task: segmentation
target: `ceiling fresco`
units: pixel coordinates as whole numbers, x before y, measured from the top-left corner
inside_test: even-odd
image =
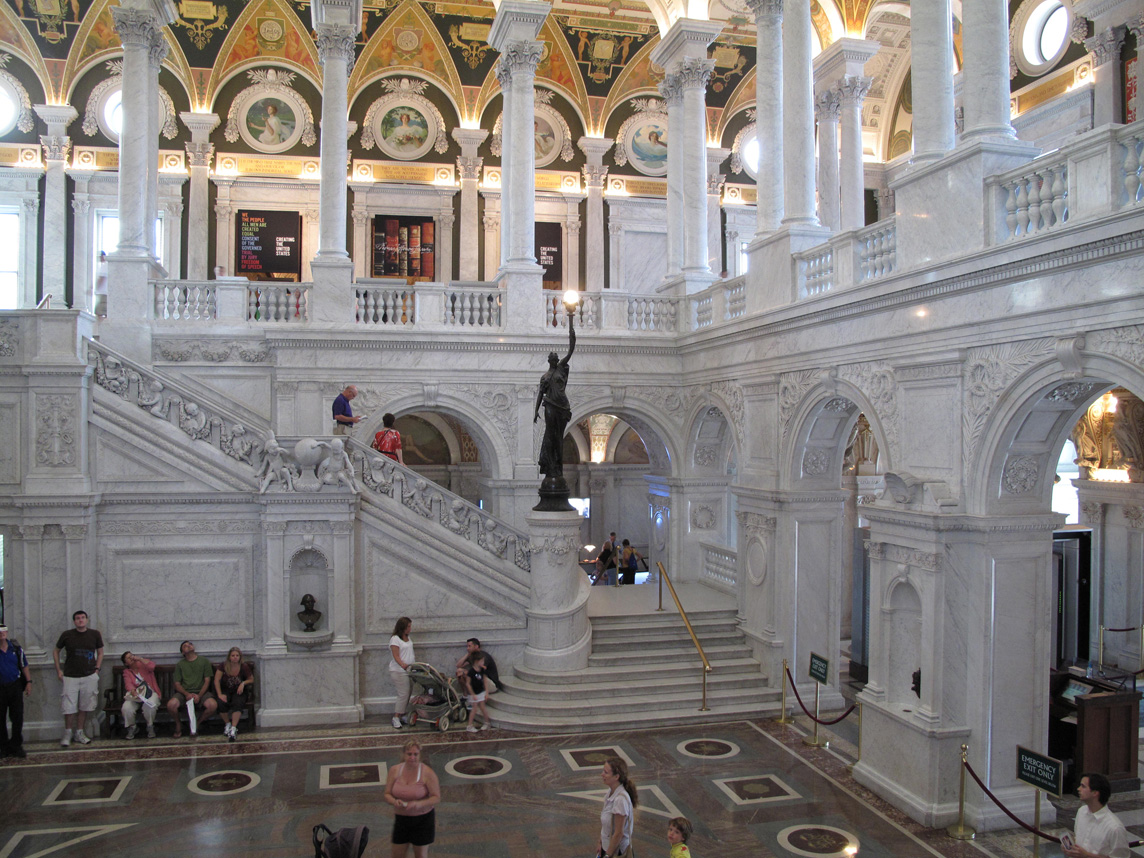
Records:
[[[495,66],[498,55],[486,42],[495,11],[491,2],[450,3],[427,0],[366,0],[350,83],[350,105],[378,80],[397,75],[423,78],[440,92],[439,104],[449,103],[457,121],[491,128],[499,109]],[[664,71],[649,61],[659,37],[657,18],[672,2],[654,11],[640,0],[557,0],[539,36],[544,45],[536,83],[557,93],[565,103],[556,106],[581,133],[601,134],[631,114],[631,99],[656,95]],[[278,66],[301,75],[321,91],[321,69],[311,28],[309,0],[177,0],[178,19],[166,32],[170,50],[164,65],[183,86],[192,111],[226,113],[227,105],[219,103],[229,81],[255,66]],[[84,76],[103,73],[101,64],[121,53],[110,10],[117,0],[0,0],[0,49],[26,62],[51,102],[69,101]],[[809,0],[819,48],[847,33],[864,33],[884,46],[867,69],[876,79],[862,117],[868,130],[879,128],[897,98],[908,66],[909,42],[908,3],[871,0]],[[712,138],[735,116],[753,106],[755,82],[754,18],[745,0],[709,0],[709,17],[726,25],[707,53],[715,64],[706,95]]]

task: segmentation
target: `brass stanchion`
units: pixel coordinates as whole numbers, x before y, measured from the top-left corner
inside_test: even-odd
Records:
[[[1141,626],[1140,643],[1141,647],[1140,652],[1141,653],[1140,670],[1144,671],[1144,625]]]
[[[857,755],[854,763],[849,764],[848,768],[851,772],[857,764],[861,761],[862,743],[862,716],[863,710],[861,701],[856,701],[858,717],[858,732]]]
[[[709,711],[709,707],[707,705],[707,674],[711,667],[705,666],[702,670],[702,703],[700,709],[697,711]]]
[[[1103,672],[1103,662],[1104,640],[1105,627],[1100,624],[1099,631],[1098,665],[1100,672]]]
[[[961,748],[960,782],[959,789],[959,805],[958,822],[946,829],[949,836],[957,840],[971,840],[975,838],[976,830],[965,825],[964,818],[965,796],[965,768],[967,763],[968,745],[962,743]]]
[[[804,744],[813,747],[828,747],[830,741],[819,738],[819,722],[820,684],[816,680],[815,685],[815,709],[813,721],[814,725],[813,733],[813,737],[803,737]]]
[[[1041,824],[1041,790],[1035,788],[1036,797],[1035,806],[1034,828],[1039,832]],[[1034,858],[1039,858],[1040,836],[1034,832],[1033,837],[1033,854]]]
[[[780,717],[776,720],[778,724],[789,724],[794,722],[793,716],[787,717],[787,687],[788,662],[785,657],[783,660],[782,679],[782,697]]]
[[[659,605],[655,610],[658,612],[664,612],[662,596],[663,590],[663,574],[662,572],[657,576],[658,584],[658,601]]]

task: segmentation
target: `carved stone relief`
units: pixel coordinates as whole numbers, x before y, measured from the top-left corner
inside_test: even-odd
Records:
[[[709,530],[714,528],[716,524],[716,514],[715,510],[711,505],[703,504],[697,504],[692,507],[691,514],[691,525],[694,530]]]
[[[871,362],[840,367],[839,377],[848,381],[861,391],[873,408],[884,433],[887,444],[893,451],[898,445],[898,424],[897,381],[893,371],[888,364]]]
[[[61,394],[43,395],[37,394],[35,398],[36,429],[35,460],[37,464],[52,467],[70,467],[76,463],[77,445],[77,433],[75,416],[77,397],[71,394]]]
[[[1015,456],[1009,458],[1004,469],[1002,481],[1002,485],[1006,493],[1017,495],[1030,493],[1036,487],[1039,471],[1039,460],[1033,456]]]
[[[1098,526],[1103,522],[1104,514],[1104,504],[1097,502],[1084,502],[1080,508],[1082,522],[1094,526]]]
[[[1023,372],[1053,356],[1054,342],[1048,338],[1022,342],[1004,344],[971,350],[964,369],[965,406],[963,410],[963,445],[965,461],[973,461],[978,445],[991,413],[1007,387]]]
[[[782,429],[782,439],[785,444],[791,430],[791,422],[798,407],[808,392],[820,379],[820,373],[815,370],[804,370],[796,372],[782,374],[780,378],[779,391],[779,418]]]

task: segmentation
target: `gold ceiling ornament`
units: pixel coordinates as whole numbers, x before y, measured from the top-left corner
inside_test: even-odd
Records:
[[[182,0],[178,5],[179,16],[173,24],[186,28],[188,36],[197,49],[202,50],[209,44],[215,31],[225,29],[229,10],[223,5],[214,3],[209,0]]]

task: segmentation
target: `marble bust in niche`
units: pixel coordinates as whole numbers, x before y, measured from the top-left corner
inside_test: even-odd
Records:
[[[322,612],[316,610],[316,598],[311,594],[308,593],[303,596],[300,603],[303,607],[303,611],[297,612],[297,616],[304,626],[304,632],[311,633],[315,632],[315,627],[322,617]]]

